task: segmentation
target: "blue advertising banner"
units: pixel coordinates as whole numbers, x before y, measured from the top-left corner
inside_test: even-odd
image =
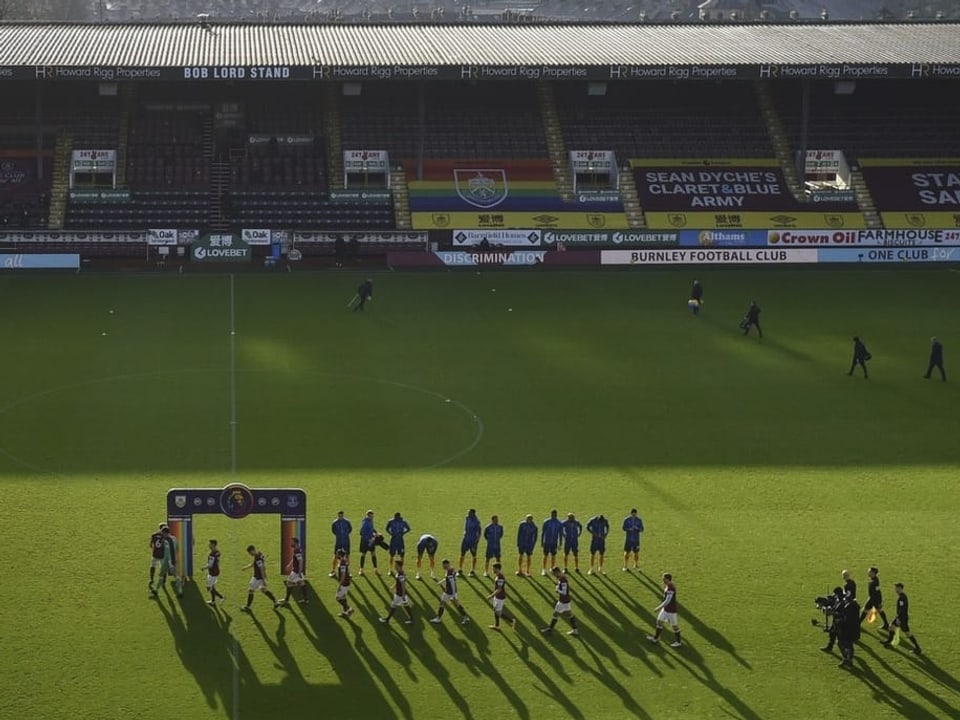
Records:
[[[32,254],[28,253],[18,254],[8,254],[0,254],[0,269],[7,270],[36,269],[80,269],[80,254]]]
[[[876,248],[818,248],[818,263],[922,263],[945,262],[960,262],[960,247],[880,247]]]
[[[684,230],[679,233],[680,246],[693,247],[727,247],[731,246],[746,247],[763,247],[767,245],[767,231],[763,230]]]

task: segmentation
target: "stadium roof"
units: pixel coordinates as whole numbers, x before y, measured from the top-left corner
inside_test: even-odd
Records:
[[[0,24],[0,67],[73,66],[175,67],[180,66],[464,66],[591,66],[728,65],[846,63],[864,64],[877,63],[960,63],[960,23],[863,24],[762,24],[740,25],[558,24],[530,25],[420,24],[388,25],[192,24]]]

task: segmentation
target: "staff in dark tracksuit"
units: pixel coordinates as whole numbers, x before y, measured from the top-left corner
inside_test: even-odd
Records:
[[[852,363],[848,375],[852,376],[855,368],[858,364],[862,367],[865,380],[868,378],[868,372],[866,362],[872,358],[865,345],[858,336],[853,336],[854,347]]]
[[[357,294],[359,302],[353,311],[363,311],[366,301],[372,297],[373,291],[373,285],[372,280],[368,278],[358,287]]]
[[[699,314],[703,301],[703,289],[699,280],[694,280],[690,295],[690,300],[696,302],[690,304],[691,309],[694,316]]]
[[[941,342],[935,336],[931,338],[931,350],[928,368],[924,377],[929,380],[934,368],[938,368],[940,372],[943,381],[947,381],[943,363],[943,347]]]
[[[752,326],[756,327],[759,337],[762,338],[763,336],[762,330],[759,321],[759,316],[761,311],[755,300],[752,301],[742,322],[741,325],[744,335],[748,334]]]

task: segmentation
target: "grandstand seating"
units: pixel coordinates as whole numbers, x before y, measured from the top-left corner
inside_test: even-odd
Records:
[[[87,229],[122,230],[157,228],[203,227],[207,221],[209,201],[206,191],[170,190],[153,190],[131,192],[129,201],[69,201],[67,212],[67,227],[78,230]]]
[[[751,85],[743,82],[709,83],[688,82],[675,84],[653,81],[649,83],[608,83],[605,96],[588,95],[586,83],[556,84],[555,90],[562,131],[568,150],[614,150],[621,162],[630,158],[727,157],[736,158],[773,157],[774,152]]]
[[[536,97],[530,84],[502,81],[486,83],[443,82],[425,83],[425,133],[424,156],[428,158],[538,158],[547,156],[547,145]],[[388,150],[393,160],[413,159],[419,155],[419,119],[417,93],[407,85],[365,83],[360,96],[347,96],[342,99],[343,125],[343,144],[344,148]]]
[[[833,83],[811,83],[807,149],[843,149],[849,158],[866,157],[960,157],[960,135],[955,131],[960,124],[960,107],[951,100],[956,91],[953,81],[886,81],[858,81],[852,94],[847,95],[835,94]],[[775,99],[786,130],[795,146],[799,146],[802,122],[802,96],[799,84],[775,85]]]

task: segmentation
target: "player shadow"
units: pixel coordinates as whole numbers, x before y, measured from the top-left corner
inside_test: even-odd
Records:
[[[567,715],[574,720],[586,720],[584,713],[577,707],[549,674],[549,670],[556,671],[554,664],[546,660],[548,656],[542,645],[542,639],[537,632],[518,625],[516,632],[510,628],[509,624],[501,623],[504,629],[497,633],[527,667],[534,677],[542,684],[543,688],[537,687],[534,682],[534,688],[540,692],[551,701],[559,703],[566,711]],[[530,651],[534,646],[545,661],[532,660]],[[570,683],[569,678],[565,680]]]
[[[960,695],[960,680],[946,672],[941,668],[927,655],[916,656],[912,654],[909,658],[914,665],[919,671],[944,688],[956,694]]]
[[[259,681],[246,655],[230,633],[230,626],[234,618],[221,607],[213,608],[206,605],[199,584],[186,583],[183,598],[177,600],[165,589],[162,596],[155,601],[168,624],[174,639],[178,656],[186,669],[193,674],[211,708],[217,708],[219,702],[230,716],[234,711],[233,674],[236,669],[239,682],[245,686],[259,686]]]
[[[805,363],[812,363],[815,359],[809,354],[786,345],[775,339],[769,339],[765,335],[763,345],[792,360]]]
[[[642,635],[638,631],[637,623],[628,618],[619,608],[605,599],[602,592],[597,590],[588,583],[581,591],[581,596],[589,596],[590,601],[582,603],[578,609],[586,619],[591,628],[609,638],[625,652],[644,663],[651,672],[657,675],[664,674],[659,666],[650,659],[648,653],[643,650],[638,640]],[[612,660],[615,665],[621,664],[614,652]],[[652,614],[651,620],[645,624],[652,627]],[[602,608],[604,612],[598,611],[598,607]]]
[[[734,645],[723,635],[713,627],[708,625],[693,612],[689,606],[683,605],[681,609],[681,622],[687,625],[691,631],[701,637],[719,650],[726,653],[740,665],[746,669],[752,670],[750,663],[738,653]],[[655,593],[659,594],[662,590],[661,586],[654,580],[642,572],[633,573],[640,580],[642,584],[649,588]],[[655,622],[651,615],[651,623]]]
[[[665,658],[669,656],[680,666],[689,672],[691,676],[729,705],[736,710],[740,717],[746,720],[762,720],[762,716],[755,711],[731,689],[723,685],[716,679],[702,655],[685,638],[683,647],[675,649],[664,647],[663,641],[657,644],[650,644],[651,653],[657,653]]]
[[[882,656],[886,655],[895,657],[900,654],[893,648],[886,648],[881,646],[880,650],[874,649],[873,644],[868,642],[861,642],[857,648],[869,655],[883,667],[884,671],[897,678],[905,685],[931,705],[936,706],[940,712],[940,717],[960,717],[960,705],[950,703],[916,682],[907,675],[897,669]]]
[[[337,675],[340,683],[335,692],[349,694],[355,704],[357,714],[367,717],[389,717],[395,714],[377,686],[378,682],[384,686],[405,720],[413,720],[413,709],[393,678],[391,672],[380,663],[376,655],[362,639],[363,630],[351,620],[338,621],[317,598],[317,593],[312,593],[311,603],[299,606],[301,613],[292,613],[304,634],[320,655],[326,657],[330,666]],[[354,633],[353,643],[348,637],[343,624],[350,626]],[[416,676],[408,669],[408,674],[416,682]],[[355,606],[351,590],[351,605]],[[373,623],[378,624],[374,616]]]
[[[623,701],[624,705],[630,712],[632,717],[651,718],[636,702],[631,691],[612,675],[604,662],[590,646],[603,644],[602,638],[590,632],[588,628],[581,628],[581,636],[569,636],[563,635],[569,627],[561,620],[554,631],[544,637],[544,643],[555,653],[565,655],[584,673],[592,676],[607,687]],[[593,665],[588,664],[581,656],[581,650],[585,650],[591,659]],[[578,609],[574,606],[575,614]]]
[[[880,662],[886,672],[891,667],[879,657],[877,653],[868,647],[866,643],[860,642],[857,646],[859,651],[855,657],[855,669],[849,672],[851,676],[861,681],[871,689],[874,699],[887,705],[900,716],[919,720],[932,719],[939,717],[890,687],[888,678],[878,676],[871,666],[863,657],[864,653],[870,655],[872,659]]]
[[[355,600],[358,595],[364,600],[364,609],[359,611],[371,622],[373,627],[381,631],[379,636],[384,647],[390,657],[403,667],[410,679],[417,680],[412,664],[412,657],[408,648],[408,639],[404,638],[397,634],[397,628],[412,629],[417,625],[406,626],[402,623],[407,617],[404,609],[399,609],[387,624],[379,623],[379,617],[385,617],[389,611],[389,598],[378,596],[375,599],[383,603],[378,607],[372,600],[368,600],[361,584],[353,584],[350,595]]]

